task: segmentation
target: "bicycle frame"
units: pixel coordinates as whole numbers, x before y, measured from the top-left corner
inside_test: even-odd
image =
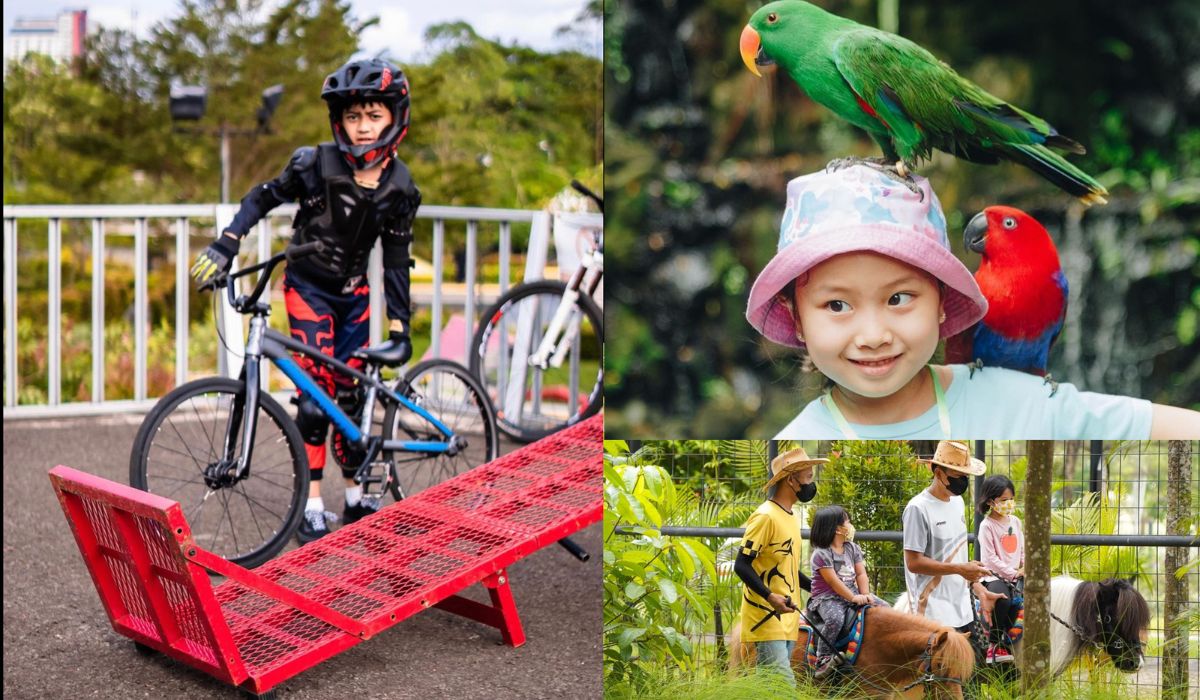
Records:
[[[368,433],[376,399],[378,393],[419,415],[445,437],[445,441],[381,440],[378,450],[432,453],[446,453],[453,449],[453,431],[406,397],[390,390],[379,378],[359,371],[316,349],[267,327],[265,313],[256,312],[252,315],[240,381],[244,384],[246,393],[241,416],[235,408],[226,427],[225,452],[226,460],[231,455],[240,422],[242,437],[242,453],[235,470],[239,478],[247,477],[256,432],[260,385],[260,364],[264,356],[290,378],[301,394],[310,396],[351,442],[365,448],[371,443]],[[361,424],[357,425],[337,404],[288,354],[289,350],[331,367],[362,382],[367,388]]]
[[[557,368],[561,366],[572,345],[570,341],[579,330],[579,317],[571,318],[570,324],[564,328],[577,300],[582,293],[592,296],[598,286],[603,273],[603,252],[597,249],[584,258],[581,265],[572,275],[562,298],[538,347],[528,358],[528,365],[544,370],[551,366]],[[559,343],[559,337],[566,338],[566,342]]]

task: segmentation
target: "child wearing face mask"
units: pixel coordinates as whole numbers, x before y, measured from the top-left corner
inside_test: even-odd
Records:
[[[931,365],[939,341],[971,328],[983,318],[989,306],[972,274],[951,251],[943,211],[927,179],[913,176],[907,183],[863,164],[804,175],[789,182],[777,252],[754,281],[745,315],[752,326],[772,342],[805,350],[813,366],[832,382],[828,392],[806,405],[775,439],[880,439],[947,438],[955,434],[1000,439],[1168,438],[1193,436],[1200,431],[1200,413],[1128,397],[1085,392],[1067,383],[1051,394],[1040,377],[994,366],[972,374],[966,365]]]
[[[822,618],[820,633],[817,637],[818,661],[814,674],[817,679],[826,677],[845,660],[828,644],[836,642],[848,608],[874,604],[887,606],[886,602],[871,594],[862,551],[853,541],[855,530],[845,509],[837,505],[820,508],[814,517],[810,533],[812,548],[811,561],[813,573],[810,605]]]
[[[1015,490],[1012,480],[1002,475],[991,475],[984,480],[977,501],[977,509],[988,516],[980,523],[978,537],[981,563],[993,573],[981,579],[988,590],[1006,596],[997,600],[992,617],[989,644],[985,660],[988,664],[1013,662],[1007,632],[1016,622],[1018,607],[1012,604],[1016,591],[1023,588],[1024,576],[1024,540],[1021,522],[1014,514],[1016,504],[1014,498]]]

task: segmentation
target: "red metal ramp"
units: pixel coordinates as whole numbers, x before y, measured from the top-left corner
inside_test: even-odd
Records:
[[[114,629],[146,648],[155,649],[229,683],[259,693],[433,605],[501,629],[505,642],[518,646],[525,640],[504,567],[601,519],[602,416],[597,416],[429,489],[251,571],[229,563],[198,547],[176,502],[59,465],[49,474]],[[492,602],[489,606],[454,594],[475,583],[484,583]],[[208,579],[210,570],[230,579],[214,589]]]

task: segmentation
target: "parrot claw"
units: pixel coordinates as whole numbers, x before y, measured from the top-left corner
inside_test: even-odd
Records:
[[[889,164],[884,158],[879,158],[844,157],[834,159],[828,162],[825,168],[827,172],[833,172],[856,165],[862,165],[879,170],[886,168]]]
[[[967,364],[967,366],[969,369],[969,379],[972,378],[975,371],[982,371],[984,367],[984,363],[982,359],[977,359]]]
[[[832,160],[826,166],[826,172],[832,172],[856,165],[860,165],[874,169],[902,182],[908,189],[916,194],[923,200],[924,192],[911,176],[912,172],[902,159],[893,163],[885,158],[872,157],[868,158],[854,157],[844,157]]]
[[[1047,372],[1044,378],[1043,384],[1051,386],[1051,391],[1049,395],[1051,398],[1055,395],[1058,389],[1059,383],[1053,380],[1051,373]]]

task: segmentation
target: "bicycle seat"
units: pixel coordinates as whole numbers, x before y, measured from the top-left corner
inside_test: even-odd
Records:
[[[402,353],[403,345],[386,341],[381,344],[372,348],[361,348],[352,352],[351,356],[362,359],[367,362],[387,367],[395,367],[400,365],[410,358]]]

